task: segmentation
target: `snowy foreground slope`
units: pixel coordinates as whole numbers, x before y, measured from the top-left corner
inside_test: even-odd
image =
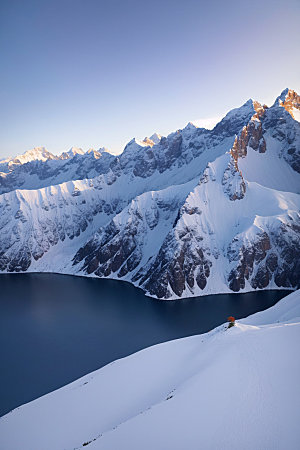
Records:
[[[141,141],[132,138],[119,156],[114,156],[105,151],[83,153],[81,149],[74,149],[57,157],[40,147],[13,159],[0,161],[0,272],[43,271],[122,279],[142,288],[147,295],[161,299],[173,299],[225,292],[244,292],[260,289],[298,289],[300,279],[300,128],[300,96],[286,88],[270,108],[252,100],[231,111],[210,131],[191,124],[165,137],[156,134]]]
[[[298,348],[300,336],[300,290],[284,298],[274,307],[237,322],[236,326],[228,330],[226,323],[206,334],[177,340],[154,346],[112,363],[52,393],[14,410],[0,419],[0,448],[8,450],[70,450],[82,448],[108,450],[167,450],[231,449],[297,450],[300,444],[300,358]]]

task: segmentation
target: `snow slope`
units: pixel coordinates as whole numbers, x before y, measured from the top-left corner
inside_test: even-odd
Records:
[[[300,359],[297,347],[300,337],[300,291],[296,291],[283,299],[274,307],[237,322],[235,327],[228,330],[225,324],[206,334],[177,340],[154,346],[112,363],[56,391],[18,408],[0,419],[0,447],[6,450],[67,450],[83,448],[103,450],[161,450],[172,449],[251,450],[255,449],[274,450],[295,450],[299,448],[300,436],[299,420],[300,408]]]

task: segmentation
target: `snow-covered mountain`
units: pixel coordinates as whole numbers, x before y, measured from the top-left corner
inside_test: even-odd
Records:
[[[92,178],[108,171],[110,163],[114,160],[115,156],[110,153],[104,148],[97,150],[91,149],[84,153],[82,149],[74,147],[58,156],[52,154],[43,147],[38,147],[14,158],[10,158],[0,161],[0,194],[12,191],[19,188],[26,189],[37,189],[73,180],[81,180],[87,178]]]
[[[45,162],[45,161],[57,158],[54,155],[46,150],[45,147],[35,147],[34,149],[26,151],[26,152],[13,158],[9,158],[0,160],[1,170],[13,170],[15,166],[17,166],[31,162],[37,160]]]
[[[143,450],[189,449],[234,450],[270,449],[295,450],[299,448],[300,436],[299,422],[300,406],[299,378],[300,364],[299,353],[296,349],[300,338],[300,290],[284,298],[272,308],[239,321],[230,329],[224,324],[206,334],[181,339],[154,346],[112,363],[66,386],[18,408],[0,419],[0,447],[6,450],[66,450],[86,448],[90,450],[114,450],[118,449]]]
[[[20,158],[2,162],[2,194],[0,198],[0,268],[3,272],[22,271],[48,271],[124,279],[142,288],[148,295],[162,299],[179,298],[219,292],[232,292],[271,288],[298,288],[300,276],[300,123],[296,120],[300,111],[300,98],[293,90],[285,90],[270,108],[250,99],[241,107],[231,111],[211,130],[197,127],[191,123],[166,137],[155,134],[141,141],[134,139],[127,144],[120,156],[114,156],[107,152],[91,150],[83,155],[79,148],[57,157],[51,155],[46,159],[45,149],[37,149],[36,160],[28,155],[25,163],[20,163]]]

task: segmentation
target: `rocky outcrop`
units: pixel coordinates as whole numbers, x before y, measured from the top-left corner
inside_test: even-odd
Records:
[[[265,153],[267,150],[267,144],[266,137],[270,136],[277,141],[280,142],[281,150],[280,156],[284,158],[296,172],[300,173],[300,123],[294,120],[294,115],[293,111],[300,110],[300,96],[294,91],[286,89],[277,99],[273,106],[269,108],[254,101],[255,108],[255,112],[248,123],[243,127],[241,131],[236,137],[231,150],[232,155],[236,161],[240,158],[246,157],[248,147],[260,153]]]
[[[228,196],[230,200],[234,201],[235,200],[239,200],[243,198],[245,194],[246,189],[246,185],[243,178],[242,174],[238,168],[237,161],[231,158],[229,163],[223,174],[222,183],[224,191]]]
[[[237,262],[236,267],[229,272],[228,280],[230,289],[236,292],[245,288],[246,280],[251,279],[253,272],[255,266],[260,263],[266,258],[267,252],[270,248],[270,240],[268,234],[265,232],[259,232],[253,239],[241,244],[240,237],[235,237],[229,246],[227,253],[229,258],[229,262]],[[254,287],[266,287],[269,283],[269,277],[268,276],[262,277],[260,281],[256,280],[255,284],[258,284]],[[265,286],[261,285],[265,282]]]
[[[274,105],[283,107],[286,111],[290,113],[293,118],[295,119],[294,113],[294,109],[296,109],[300,110],[300,96],[294,91],[290,89],[285,89],[281,94],[276,100]]]
[[[247,147],[249,146],[260,153],[264,153],[266,150],[266,142],[263,135],[263,129],[262,122],[258,119],[258,115],[256,113],[247,125],[248,126],[244,126],[239,136],[237,136],[232,147],[231,153],[236,162],[238,158],[244,158],[247,154]]]
[[[206,254],[206,250],[202,246],[203,237],[197,235],[193,229],[186,227],[179,231],[175,229],[170,232],[162,246],[156,258],[150,263],[146,269],[142,268],[135,276],[133,280],[151,295],[160,298],[167,299],[174,296],[181,297],[186,290],[188,296],[192,292],[195,284],[202,290],[206,287],[210,272],[211,262]]]
[[[251,239],[240,236],[235,238],[229,246],[228,251],[229,260],[234,263],[235,267],[230,272],[228,278],[229,288],[236,292],[245,289],[247,282],[254,289],[263,289],[269,286],[272,281],[276,287],[297,288],[300,286],[300,248],[299,244],[300,228],[300,214],[295,214],[293,218],[290,217],[286,220],[277,220],[275,224],[273,223],[271,228],[267,227],[266,231],[259,232]]]
[[[300,173],[300,123],[292,118],[291,114],[284,108],[279,106],[270,109],[263,124],[265,128],[272,137],[274,139],[280,144],[281,150],[281,155],[284,159],[296,172]]]

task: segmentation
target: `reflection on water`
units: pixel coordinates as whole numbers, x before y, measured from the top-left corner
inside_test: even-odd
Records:
[[[271,306],[288,293],[287,291],[269,291],[244,294],[233,294],[215,295],[177,301],[157,301],[146,297],[142,291],[124,282],[49,274],[12,274],[0,275],[0,416],[18,406],[66,384],[118,358],[123,357],[150,345],[181,337],[205,332],[224,322],[229,315],[240,318]]]

